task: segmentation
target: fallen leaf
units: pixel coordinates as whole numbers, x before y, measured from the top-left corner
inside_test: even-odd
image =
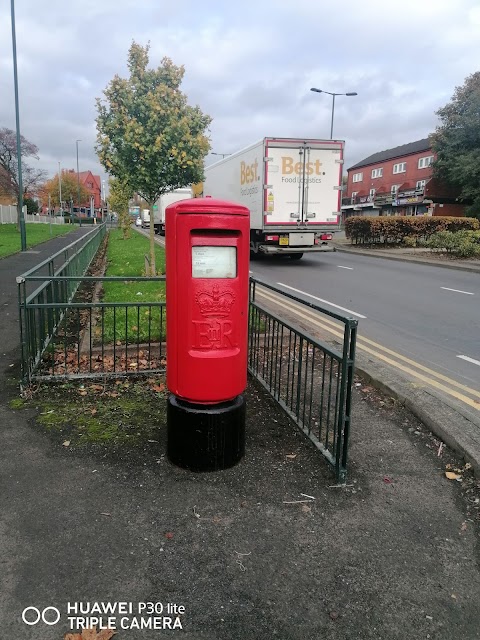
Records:
[[[383,479],[383,482],[387,484],[391,484],[393,482],[392,479],[387,476],[386,475]]]
[[[286,457],[288,459],[292,459],[292,460],[296,458],[297,456],[297,454],[286,454],[285,458]]]
[[[329,617],[333,620],[337,620],[339,616],[339,613],[335,611],[332,611],[329,613]]]
[[[461,476],[458,474],[454,472],[447,471],[445,474],[446,478],[452,480],[456,480],[461,479]]]
[[[166,532],[165,534],[165,538],[169,539],[173,539],[174,535],[172,532]]]
[[[303,504],[301,509],[303,513],[311,513],[312,510],[311,507],[305,504]]]
[[[158,393],[164,392],[165,386],[164,384],[160,384],[158,385],[154,385],[150,388],[154,391]]]
[[[467,522],[464,521],[461,526],[460,530],[463,532],[467,530]]]
[[[93,384],[89,386],[92,390],[99,391],[103,391],[104,389],[103,385],[95,384]]]
[[[70,446],[70,442],[71,441],[67,440],[63,442],[63,446],[67,447]]]
[[[96,636],[96,640],[109,640],[117,633],[115,630],[109,629],[104,629]]]
[[[84,396],[88,395],[87,394],[87,391],[85,389],[81,389],[78,391],[79,395]]]
[[[96,408],[92,408],[90,412],[91,412],[91,415],[95,415],[97,413],[97,409]]]

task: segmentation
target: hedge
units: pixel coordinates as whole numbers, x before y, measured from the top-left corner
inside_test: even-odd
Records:
[[[396,216],[392,217],[376,216],[352,216],[345,221],[345,233],[347,238],[351,239],[352,244],[374,244],[378,243],[391,244],[400,244],[405,243],[410,244],[425,243],[434,234],[446,231],[454,233],[460,231],[477,231],[480,227],[479,221],[475,218],[457,217],[440,217],[422,216],[414,217]]]

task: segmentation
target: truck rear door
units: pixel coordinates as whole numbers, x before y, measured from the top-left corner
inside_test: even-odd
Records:
[[[338,225],[341,193],[340,189],[343,157],[343,143],[338,141],[326,141],[312,140],[308,141],[267,139],[265,149],[265,190],[264,219],[266,227],[287,227],[317,228],[334,227]]]

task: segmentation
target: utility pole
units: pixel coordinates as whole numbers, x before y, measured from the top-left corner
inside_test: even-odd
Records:
[[[78,213],[80,214],[80,191],[79,170],[79,162],[78,147],[78,143],[82,141],[80,140],[76,140],[76,150],[77,170],[77,205],[79,209]]]
[[[62,197],[62,187],[61,170],[61,166],[60,162],[58,162],[59,168],[59,197],[60,211],[60,215],[63,216]]]
[[[18,187],[19,191],[18,198],[19,215],[21,242],[21,251],[26,251],[27,247],[26,238],[26,231],[24,214],[23,209],[23,191],[21,151],[21,140],[20,131],[19,108],[18,83],[16,43],[15,18],[14,0],[11,0],[11,13],[12,35],[14,74],[15,111],[16,117],[16,142],[17,150],[18,172]]]

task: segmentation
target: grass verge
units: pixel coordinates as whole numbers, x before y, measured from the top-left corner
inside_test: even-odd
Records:
[[[136,305],[128,308],[106,309],[102,320],[103,326],[103,338],[105,342],[122,341],[150,341],[164,336],[165,317],[161,317],[161,309],[157,306],[151,306],[150,303],[165,302],[165,283],[157,281],[145,282],[128,281],[128,277],[145,276],[145,254],[149,254],[149,239],[134,231],[130,237],[124,241],[121,229],[110,230],[108,243],[106,275],[126,278],[120,282],[105,282],[103,286],[103,302],[128,303]],[[156,244],[156,264],[158,272],[165,273],[165,250]]]
[[[25,225],[26,227],[26,236],[27,248],[30,248],[41,243],[49,240],[54,237],[65,235],[76,229],[76,225],[37,224],[29,223]],[[21,250],[21,238],[20,233],[17,229],[15,224],[5,224],[0,226],[0,258],[15,254]]]

